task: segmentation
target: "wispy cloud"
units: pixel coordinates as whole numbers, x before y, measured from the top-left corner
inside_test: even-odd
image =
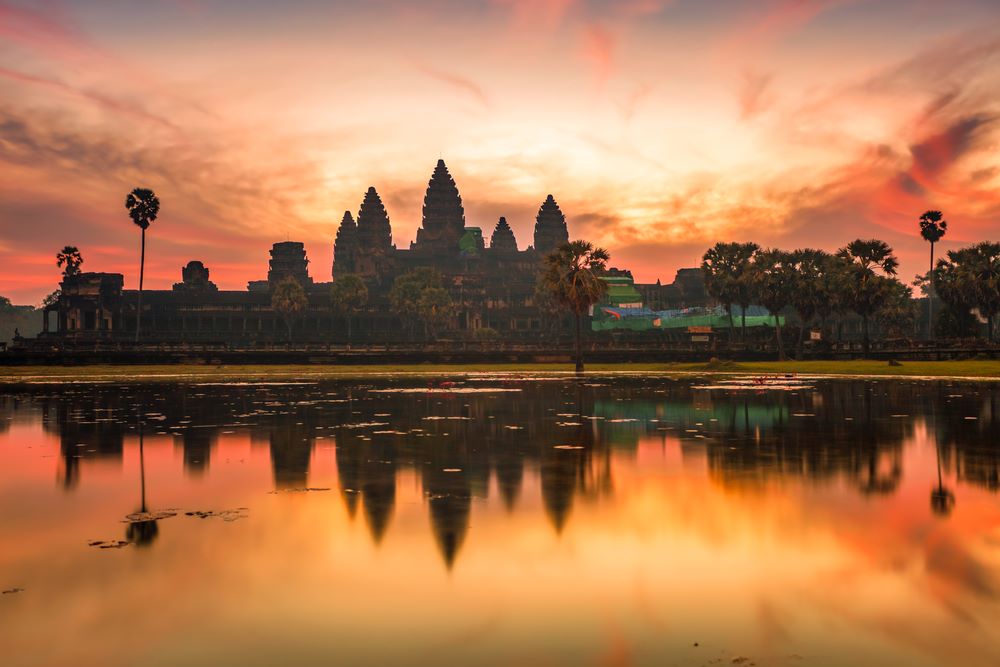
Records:
[[[474,81],[468,78],[452,72],[439,69],[425,65],[417,65],[418,70],[425,75],[435,80],[445,84],[455,90],[474,99],[485,108],[489,109],[491,105],[490,100],[481,86]]]

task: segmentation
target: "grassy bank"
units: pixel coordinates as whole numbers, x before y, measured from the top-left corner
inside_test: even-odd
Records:
[[[79,381],[233,381],[315,379],[393,374],[433,374],[440,375],[491,372],[530,373],[573,373],[571,364],[509,364],[459,365],[423,364],[419,365],[233,365],[89,366],[60,367],[44,366],[10,367],[0,369],[0,383]],[[806,375],[918,377],[956,377],[1000,380],[1000,360],[968,360],[964,361],[914,361],[892,366],[883,361],[816,361],[605,364],[591,364],[587,366],[588,373],[599,373],[756,374],[795,373]]]

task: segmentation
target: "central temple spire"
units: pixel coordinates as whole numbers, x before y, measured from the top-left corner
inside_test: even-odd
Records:
[[[548,254],[561,245],[567,243],[569,239],[565,217],[551,194],[550,193],[541,206],[536,217],[536,223],[534,231],[534,246],[536,251],[543,254]]]
[[[357,236],[357,227],[350,211],[345,211],[343,218],[336,235],[334,249],[333,277],[350,274],[356,271],[356,258],[358,245]]]
[[[458,189],[443,160],[439,159],[430,180],[425,194],[421,227],[418,231],[415,246],[420,249],[426,249],[446,252],[451,251],[458,252],[458,242],[464,234],[465,224],[464,210]]]
[[[374,187],[369,187],[359,211],[357,219],[357,259],[355,269],[360,275],[380,277],[386,268],[392,248],[390,220],[382,201]]]

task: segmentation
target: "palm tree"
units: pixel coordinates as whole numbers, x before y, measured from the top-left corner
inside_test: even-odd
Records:
[[[596,248],[589,242],[578,240],[562,245],[544,258],[542,277],[544,287],[553,297],[556,302],[573,313],[575,320],[575,366],[578,373],[583,372],[581,337],[581,324],[582,316],[607,293],[607,282],[600,279],[599,275],[605,271],[610,255],[604,248]]]
[[[863,346],[865,357],[870,353],[869,321],[871,316],[882,307],[891,294],[892,284],[889,278],[895,276],[898,263],[891,247],[883,241],[876,239],[865,240],[857,239],[838,251],[837,256],[846,262],[839,291],[845,305],[862,317],[863,325]]]
[[[833,308],[833,291],[830,287],[831,255],[825,251],[807,248],[793,251],[789,260],[795,269],[794,286],[791,295],[791,304],[799,315],[800,324],[795,356],[800,356],[806,327],[818,316],[829,314]]]
[[[65,265],[63,273],[64,277],[68,277],[78,275],[83,261],[82,255],[76,246],[71,246],[67,245],[56,255],[57,263],[57,267],[61,268]]]
[[[331,300],[334,310],[342,314],[346,318],[348,343],[350,344],[352,316],[361,310],[367,305],[369,296],[367,288],[363,280],[358,276],[351,274],[336,277],[331,288]]]
[[[933,309],[934,287],[933,282],[934,260],[934,245],[945,235],[948,223],[943,218],[942,211],[930,210],[923,213],[919,219],[920,232],[922,237],[930,243],[930,263],[928,289],[928,337],[934,339],[933,324]]]
[[[433,287],[422,290],[417,305],[418,316],[423,321],[426,331],[433,340],[436,336],[438,330],[452,318],[454,311],[454,306],[449,294],[444,288]]]
[[[942,300],[955,311],[966,312],[974,308],[987,320],[987,340],[992,342],[997,315],[1000,315],[1000,243],[982,242],[976,245],[947,253],[947,258],[940,260],[934,271],[934,281],[939,287]]]
[[[137,344],[140,336],[142,307],[142,296],[144,272],[145,238],[146,229],[157,217],[160,205],[159,199],[151,189],[141,188],[135,188],[126,197],[125,206],[133,223],[141,228],[141,246],[139,287],[137,307],[136,330],[135,340]]]
[[[444,289],[441,275],[437,270],[427,267],[418,267],[396,277],[388,295],[391,309],[403,321],[403,326],[409,329],[410,338],[416,337],[414,325],[421,320],[420,301],[424,292],[433,289]],[[425,334],[427,333],[425,320]]]
[[[292,320],[304,312],[308,304],[308,298],[302,285],[292,276],[287,276],[273,288],[271,303],[273,310],[283,317],[287,327],[289,343],[291,342],[292,332]]]
[[[768,249],[756,253],[749,275],[752,291],[759,303],[768,309],[774,318],[779,360],[785,360],[785,355],[781,329],[780,312],[792,302],[798,275],[794,255],[780,250]]]
[[[723,243],[719,242],[703,254],[702,267],[707,292],[725,306],[729,315],[731,331],[733,329],[732,316],[732,304],[740,304],[742,311],[742,338],[746,336],[746,310],[749,305],[751,292],[749,274],[752,258],[760,248],[756,243]]]

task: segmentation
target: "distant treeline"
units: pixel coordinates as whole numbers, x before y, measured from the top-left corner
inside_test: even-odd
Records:
[[[751,304],[763,305],[772,313],[794,311],[800,321],[799,342],[807,326],[825,326],[837,317],[853,314],[861,318],[865,351],[870,347],[870,321],[876,320],[884,333],[898,334],[911,329],[915,318],[919,316],[911,287],[897,279],[898,260],[889,244],[877,239],[856,239],[834,253],[809,248],[792,250],[764,249],[754,243],[718,243],[703,254],[702,266],[707,292],[731,313],[735,304],[745,310]],[[984,242],[949,253],[935,264],[933,270],[913,281],[925,294],[937,296],[942,304],[934,321],[934,330],[939,334],[953,337],[977,335],[978,324],[977,315],[987,321],[987,337],[994,341],[997,315],[1000,311],[1000,243]],[[784,353],[779,321],[776,332],[780,355]]]
[[[35,337],[42,329],[42,310],[29,305],[21,306],[13,305],[8,297],[0,297],[0,342],[7,343],[12,341],[16,332],[25,337]]]

